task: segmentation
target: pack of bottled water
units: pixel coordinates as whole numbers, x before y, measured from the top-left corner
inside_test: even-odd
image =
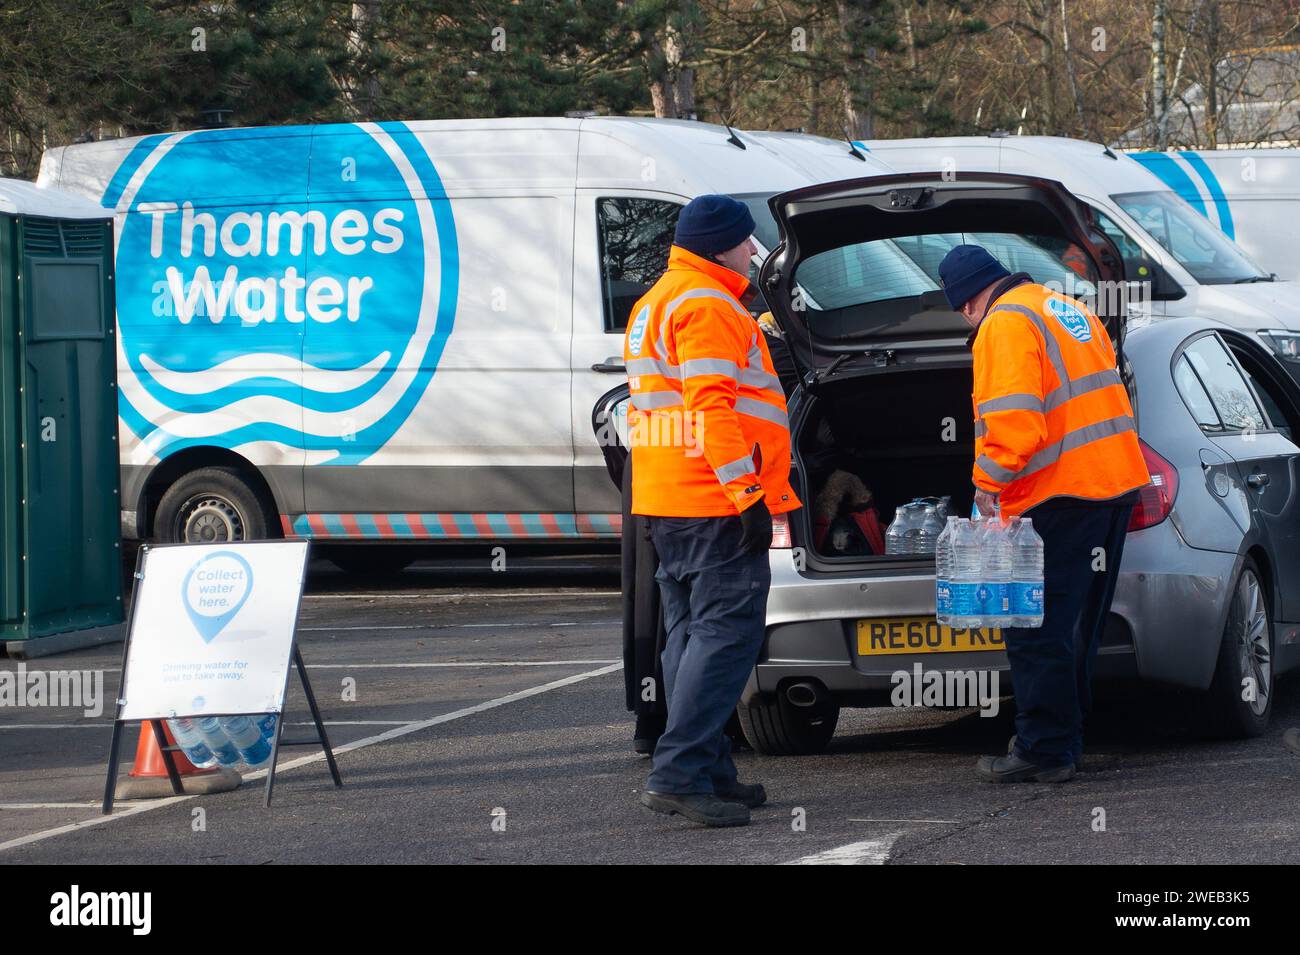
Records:
[[[988,519],[949,517],[936,542],[936,615],[939,623],[960,629],[1013,627],[1034,628],[1041,626],[1043,618],[1043,543],[1029,518],[996,516]]]
[[[925,497],[913,499],[910,503],[897,507],[894,519],[886,530],[885,537],[886,555],[930,555],[934,553],[937,540],[944,527],[950,499],[946,497]]]
[[[252,769],[269,762],[278,721],[277,714],[268,713],[259,716],[199,717],[171,719],[168,723],[177,744],[192,764],[201,769],[216,766],[234,767],[241,762]]]

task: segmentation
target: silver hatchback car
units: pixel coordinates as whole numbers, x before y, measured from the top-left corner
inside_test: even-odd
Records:
[[[738,708],[739,723],[753,748],[767,754],[813,754],[830,741],[841,707],[887,705],[899,671],[1007,671],[999,631],[946,632],[936,624],[932,556],[878,554],[861,519],[865,511],[882,523],[917,496],[951,495],[955,514],[970,509],[973,442],[969,330],[935,287],[917,289],[910,273],[906,296],[878,274],[883,251],[903,251],[925,271],[936,242],[954,244],[975,233],[986,242],[1030,243],[1086,265],[1084,291],[1118,287],[1127,274],[1149,275],[1151,262],[1124,262],[1086,208],[1055,181],[991,174],[908,174],[810,186],[770,200],[782,241],[763,265],[759,282],[800,376],[789,397],[795,487],[806,506],[776,522],[765,646]],[[1187,318],[1147,323],[1126,333],[1122,305],[1100,299],[1096,308],[1116,340],[1152,479],[1134,512],[1096,669],[1098,678],[1131,677],[1206,691],[1214,725],[1229,734],[1258,735],[1268,724],[1276,676],[1300,663],[1300,446],[1300,388],[1260,341],[1210,320]],[[598,432],[626,399],[626,388],[607,394],[594,411]],[[612,476],[621,471],[622,448],[606,449]]]

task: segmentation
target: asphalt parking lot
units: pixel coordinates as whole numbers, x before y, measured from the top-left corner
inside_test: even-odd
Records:
[[[765,783],[771,799],[747,829],[706,830],[646,811],[635,801],[649,764],[631,752],[629,715],[622,708],[617,556],[566,555],[526,560],[507,575],[490,573],[486,559],[427,562],[391,579],[347,578],[322,560],[314,564],[300,619],[300,644],[338,756],[345,787],[335,790],[317,750],[285,750],[272,809],[263,809],[260,779],[227,794],[124,803],[107,821],[99,814],[112,714],[87,719],[79,709],[0,708],[0,863],[365,863],[369,862],[854,863],[1294,863],[1300,861],[1300,762],[1279,743],[1285,726],[1300,724],[1300,680],[1280,683],[1272,731],[1250,742],[1206,739],[1189,727],[1195,700],[1133,688],[1106,690],[1090,733],[1084,771],[1068,785],[992,786],[974,778],[975,757],[1002,748],[1011,730],[1010,703],[992,720],[968,710],[885,709],[846,711],[829,752],[813,758],[774,758],[738,753],[742,778]],[[28,662],[27,669],[104,669],[108,701],[120,674],[120,645]],[[291,684],[289,722],[302,724],[309,716],[295,679]]]

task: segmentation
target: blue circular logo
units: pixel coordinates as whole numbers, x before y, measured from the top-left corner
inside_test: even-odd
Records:
[[[1091,327],[1087,317],[1077,306],[1063,299],[1049,298],[1045,299],[1047,307],[1071,336],[1080,343],[1090,341],[1092,336]]]
[[[102,201],[120,211],[117,262],[121,416],[149,452],[160,457],[199,444],[233,448],[256,444],[305,451],[307,464],[356,464],[382,447],[408,418],[435,373],[455,318],[459,265],[454,219],[435,167],[414,134],[402,123],[200,131],[143,139],[118,169]]]

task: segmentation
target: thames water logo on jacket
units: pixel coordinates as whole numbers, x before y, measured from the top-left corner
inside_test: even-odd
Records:
[[[121,372],[118,413],[148,453],[162,457],[193,445],[256,446],[263,455],[293,455],[309,464],[357,464],[383,446],[410,416],[436,371],[455,317],[460,269],[452,211],[433,163],[413,133],[402,122],[352,125],[197,131],[142,139],[118,168],[101,201],[119,213],[117,265]]]
[[[1092,336],[1091,327],[1086,315],[1076,306],[1062,299],[1048,298],[1046,302],[1047,307],[1071,336],[1080,343],[1090,341]]]
[[[631,354],[636,355],[640,354],[650,314],[650,307],[646,304],[637,314],[629,331],[628,344]]]

